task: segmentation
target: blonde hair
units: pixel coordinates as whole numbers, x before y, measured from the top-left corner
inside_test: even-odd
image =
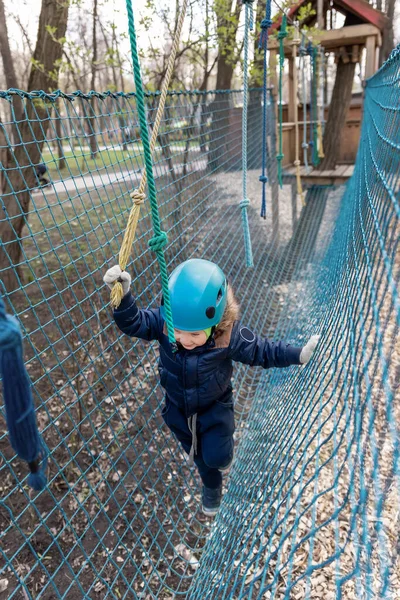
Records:
[[[216,339],[222,335],[226,331],[227,331],[234,322],[239,319],[240,313],[240,306],[235,297],[232,287],[228,283],[227,298],[227,303],[223,315],[221,322],[217,326],[214,335]]]

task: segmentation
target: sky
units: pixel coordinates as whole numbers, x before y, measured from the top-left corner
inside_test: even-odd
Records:
[[[41,6],[41,0],[5,0],[6,13],[17,15],[28,32],[32,41],[36,39],[39,15]],[[120,32],[127,32],[127,20],[125,0],[103,0],[101,10],[104,15],[106,7],[108,20],[114,21]],[[7,18],[8,29],[11,47],[17,50],[21,40],[21,31],[14,19],[11,16]],[[156,22],[148,34],[144,32],[136,21],[138,39],[143,46],[148,45],[148,38],[150,34],[153,40],[160,37]],[[147,0],[132,0],[135,16],[138,14],[144,14]],[[83,0],[83,3],[91,7],[93,3],[92,0]],[[165,0],[165,5],[169,2],[171,6],[175,6],[175,0]],[[73,14],[74,9],[73,2],[70,11],[70,19]]]
[[[41,5],[41,0],[5,0],[6,13],[17,15],[28,32],[33,44],[36,38],[39,14]],[[163,37],[162,32],[155,21],[149,32],[146,32],[140,27],[137,16],[145,14],[147,0],[132,0],[136,22],[138,42],[141,48],[145,49],[149,44],[149,37],[151,37],[153,45],[159,44],[161,47],[163,43]],[[117,29],[120,33],[127,32],[127,20],[125,4],[125,0],[102,0],[100,3],[102,6],[101,10],[103,14],[107,11],[107,19],[116,23]],[[13,18],[10,15],[7,20],[10,42],[13,49],[18,49],[21,44],[21,30]],[[397,8],[395,34],[398,42],[400,41],[400,0],[397,0]],[[175,7],[175,0],[163,0],[164,5],[170,5],[172,9]],[[92,0],[80,0],[87,5],[89,14],[92,6]],[[124,51],[129,55],[129,44],[126,39]],[[73,0],[70,10],[70,18],[73,19],[74,5]],[[273,13],[278,9],[273,1]],[[279,5],[283,0],[278,0]]]

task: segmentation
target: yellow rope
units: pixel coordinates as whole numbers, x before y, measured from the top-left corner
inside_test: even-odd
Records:
[[[299,157],[300,149],[299,150],[300,141],[298,115],[298,74],[296,61],[297,53],[297,46],[299,46],[301,42],[296,28],[296,36],[293,40],[292,52],[293,68],[293,96],[292,101],[294,105],[295,127],[295,157],[294,166],[296,167],[296,171],[297,193],[301,200],[303,207],[305,204],[304,197],[301,178],[300,161],[300,155]]]
[[[144,169],[141,181],[138,189],[134,190],[130,195],[133,201],[133,205],[128,220],[124,236],[119,254],[119,265],[122,271],[125,270],[130,256],[132,246],[135,236],[140,214],[140,208],[145,199],[145,190],[147,179],[147,174],[146,169]],[[179,18],[169,59],[166,73],[163,84],[150,144],[151,153],[153,154],[157,139],[158,132],[161,122],[163,114],[168,90],[172,74],[174,69],[175,59],[188,3],[188,0],[184,0]],[[117,308],[121,303],[123,296],[122,284],[116,281],[111,292],[111,302],[113,306]]]

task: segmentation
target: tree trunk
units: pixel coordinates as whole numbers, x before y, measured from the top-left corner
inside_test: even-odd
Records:
[[[216,90],[230,90],[234,70],[240,58],[240,53],[236,47],[236,37],[239,21],[241,6],[240,2],[235,3],[234,0],[215,0],[214,9],[216,14],[218,49]],[[229,94],[225,95],[216,96],[215,100],[210,104],[209,109],[212,114],[212,123],[209,147],[209,167],[213,172],[224,163],[228,165],[229,161],[226,160],[226,155],[229,149],[223,141],[229,130],[230,101]]]
[[[55,122],[57,139],[58,153],[58,158],[59,160],[58,167],[61,172],[65,167],[66,163],[63,145],[63,134],[61,124],[61,116],[60,112],[61,108],[61,103],[59,98],[56,104],[56,109]]]
[[[391,53],[394,47],[394,16],[396,0],[386,0],[386,14],[388,18],[387,24],[382,37],[382,45],[380,51],[380,63],[381,65],[387,60]]]
[[[118,87],[117,70],[116,65],[114,61],[114,56],[116,57],[118,66],[118,70],[120,75],[120,88],[123,93],[125,92],[124,79],[123,75],[121,55],[120,55],[117,36],[116,35],[116,29],[113,24],[112,29],[112,65],[113,80],[115,88],[115,91],[118,91]],[[120,129],[120,133],[121,143],[123,151],[125,151],[128,149],[126,136],[124,134],[124,127],[126,126],[122,111],[118,111],[118,120]],[[123,105],[123,98],[120,103]]]
[[[340,57],[337,67],[336,77],[323,140],[323,144],[325,157],[321,162],[318,168],[321,170],[331,170],[335,168],[339,156],[341,136],[346,120],[351,101],[356,64],[352,62],[344,63]]]
[[[10,47],[6,20],[3,0],[0,0],[0,53],[2,58],[3,68],[7,88],[18,88],[19,86],[16,74]],[[23,119],[23,111],[21,99],[18,97],[13,97],[12,106],[14,111],[15,119],[18,123]],[[18,131],[14,125],[13,130],[14,145],[18,142]]]
[[[208,164],[211,171],[215,171],[224,164],[229,167],[226,155],[229,151],[226,141],[228,136],[230,119],[230,97],[227,93],[222,95],[216,95],[214,100],[209,107],[209,111],[212,112],[212,122],[210,134],[209,147]],[[231,88],[231,83],[234,71],[233,65],[228,62],[225,54],[219,54],[217,62],[217,77],[216,90],[227,90]]]
[[[17,126],[22,143],[16,147],[14,153],[8,148],[9,173],[2,205],[0,212],[0,269],[4,285],[9,292],[14,288],[17,282],[16,271],[19,266],[21,251],[20,239],[30,201],[30,190],[36,186],[36,178],[35,169],[30,165],[37,165],[41,159],[41,152],[44,141],[43,131],[47,130],[49,119],[51,115],[51,108],[41,99],[26,100],[26,110],[23,121]],[[49,92],[57,87],[60,61],[62,54],[62,46],[57,40],[65,37],[68,14],[68,1],[42,0],[37,40],[32,62],[33,62],[28,84],[28,90],[43,90]]]
[[[335,168],[339,157],[341,136],[346,122],[346,119],[351,102],[356,64],[352,62],[351,57],[352,50],[349,46],[346,50],[349,56],[348,62],[343,62],[343,56],[339,57],[334,87],[331,100],[323,141],[323,145],[325,157],[321,162],[318,168],[321,170],[331,170]],[[351,26],[359,23],[354,15],[348,14],[345,21],[344,26]]]
[[[0,51],[3,63],[3,67],[7,88],[19,88],[18,84],[16,74],[9,44],[8,33],[3,0],[0,0]]]
[[[96,30],[97,20],[97,10],[98,0],[93,0],[93,12],[92,35],[92,43],[93,53],[91,69],[91,90],[95,90],[96,84],[97,56],[97,34]],[[91,102],[93,111],[92,118],[88,120],[89,130],[88,132],[89,136],[89,141],[92,160],[96,157],[98,150],[96,138],[96,113],[95,108],[96,104],[96,100],[94,97]]]

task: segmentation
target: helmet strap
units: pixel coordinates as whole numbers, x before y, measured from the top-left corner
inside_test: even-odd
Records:
[[[205,330],[204,331],[207,337],[207,341],[211,338],[212,338],[214,334],[217,327],[217,325],[212,326],[212,327]]]

